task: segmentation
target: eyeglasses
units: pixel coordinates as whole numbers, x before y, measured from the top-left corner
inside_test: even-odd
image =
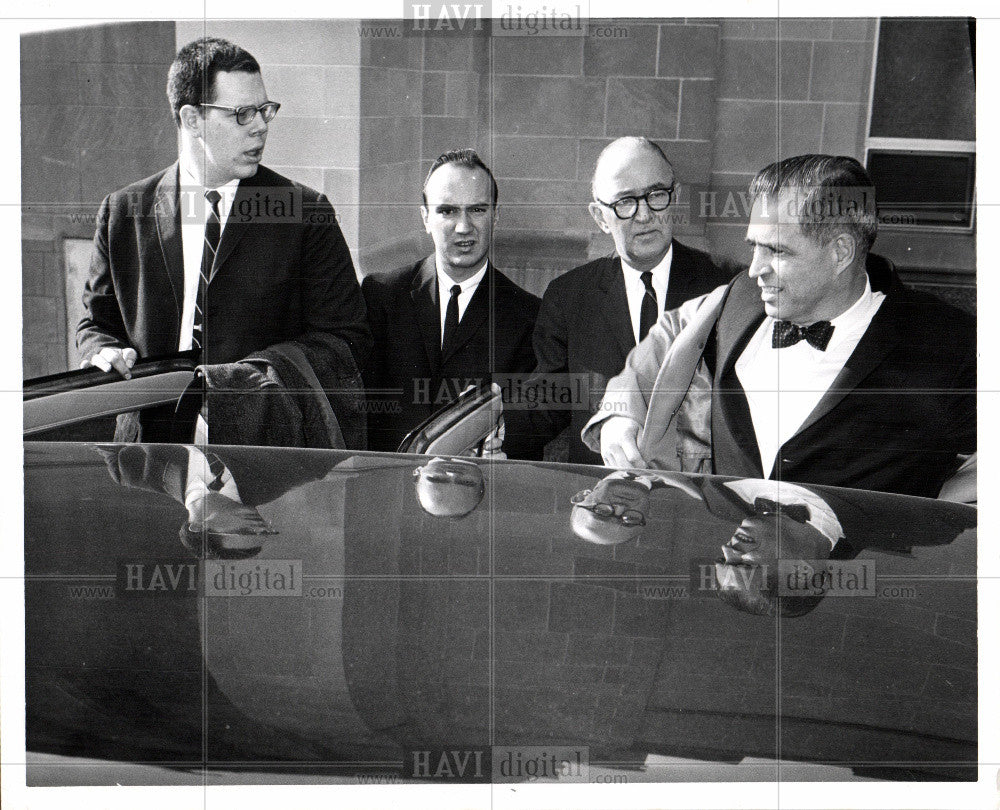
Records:
[[[614,517],[625,526],[646,526],[645,515],[638,510],[627,508],[623,505],[616,505],[598,502],[588,504],[583,502],[593,491],[588,489],[577,493],[571,497],[570,501],[574,505],[587,510],[600,517],[605,518]]]
[[[234,113],[238,124],[245,126],[252,122],[259,112],[264,122],[270,122],[276,115],[281,105],[278,102],[268,101],[258,107],[253,105],[248,105],[237,107],[231,107],[206,103],[202,103],[198,106],[220,109]]]
[[[612,209],[617,217],[624,220],[634,217],[638,210],[639,201],[644,199],[650,210],[658,212],[666,209],[671,204],[674,186],[665,189],[659,188],[650,190],[646,194],[638,196],[625,196],[612,203],[608,203],[595,198],[598,203]]]

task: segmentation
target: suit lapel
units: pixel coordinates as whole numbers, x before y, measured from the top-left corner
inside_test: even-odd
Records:
[[[718,403],[731,434],[743,438],[739,452],[733,446],[733,455],[743,467],[738,474],[760,477],[765,477],[748,402],[735,370],[735,364],[750,338],[765,316],[762,303],[756,285],[747,275],[735,281],[717,323],[716,332],[716,370],[713,385],[713,397]]]
[[[410,293],[421,338],[427,357],[429,367],[434,376],[439,372],[441,352],[440,315],[438,297],[435,258],[431,255],[416,266]]]
[[[690,250],[675,240],[672,243],[672,254],[666,298],[663,308],[666,312],[677,307],[700,294],[699,268]]]
[[[902,336],[896,324],[896,317],[898,295],[889,294],[879,308],[855,349],[829,388],[797,431],[796,436],[821,419],[835,407],[867,377],[902,340]]]
[[[156,189],[154,197],[154,208],[157,237],[167,275],[172,289],[178,322],[182,311],[184,294],[184,276],[183,251],[180,221],[182,201],[179,195],[179,164],[175,164],[165,172]]]
[[[750,337],[764,319],[765,314],[756,284],[747,277],[741,277],[734,283],[722,314],[719,319],[717,331],[717,367],[721,373],[726,373],[734,366]]]
[[[623,358],[635,345],[635,341],[622,272],[620,257],[615,256],[607,259],[598,282],[597,296],[598,300],[593,308],[593,312],[599,313],[606,323],[606,332],[613,337],[619,346]],[[582,312],[577,315],[585,319],[592,317],[592,313]]]
[[[237,245],[247,232],[247,225],[252,223],[241,222],[234,213],[240,210],[240,204],[242,200],[248,200],[247,210],[251,208],[250,190],[252,186],[259,189],[261,184],[260,171],[252,177],[246,180],[241,180],[237,187],[232,206],[222,233],[216,256],[209,279],[210,284],[223,267]]]
[[[466,309],[461,318],[453,340],[450,346],[445,347],[440,360],[443,367],[455,353],[472,339],[484,326],[488,324],[493,287],[496,282],[496,277],[493,266],[490,262],[487,267],[487,271],[474,292]]]

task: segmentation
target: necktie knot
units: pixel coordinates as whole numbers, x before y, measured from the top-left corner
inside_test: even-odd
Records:
[[[780,349],[794,345],[804,339],[811,345],[821,351],[825,351],[835,328],[830,321],[818,321],[806,327],[799,326],[789,321],[775,321],[772,334],[772,348]]]
[[[221,194],[215,189],[207,190],[205,195],[210,204],[211,204],[212,208],[217,210],[217,206],[221,198]]]
[[[455,283],[450,289],[450,295],[452,299],[456,298],[460,295],[461,291],[461,286]]]
[[[652,285],[652,271],[643,271],[640,277],[645,287],[645,290],[647,294],[651,293],[655,295]]]

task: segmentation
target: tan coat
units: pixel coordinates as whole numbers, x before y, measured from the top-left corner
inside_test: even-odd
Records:
[[[599,410],[588,422],[581,434],[584,444],[600,453],[600,424],[610,416],[627,416],[642,425],[638,438],[638,448],[648,468],[711,473],[711,407],[712,379],[703,358],[704,349],[725,301],[729,285],[722,285],[709,293],[690,300],[676,309],[665,312],[640,344],[629,353],[624,370],[610,380]]]

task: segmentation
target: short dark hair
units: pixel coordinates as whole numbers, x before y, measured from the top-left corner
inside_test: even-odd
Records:
[[[800,205],[798,214],[802,233],[823,244],[846,230],[854,237],[862,258],[867,255],[877,236],[877,211],[874,184],[866,169],[852,157],[817,154],[805,154],[773,163],[761,170],[750,183],[749,192],[753,203],[763,195],[773,196],[784,190],[793,190],[799,194]]]
[[[167,84],[167,95],[176,124],[180,122],[179,112],[182,106],[213,102],[216,75],[220,72],[260,73],[260,65],[249,52],[229,41],[221,38],[204,37],[189,43],[179,50],[169,70]]]
[[[479,169],[485,172],[490,180],[492,192],[492,203],[495,208],[498,201],[498,187],[495,179],[490,169],[473,149],[467,148],[465,149],[447,151],[434,160],[424,181],[422,195],[423,204],[427,206],[426,187],[431,177],[435,171],[445,165],[450,164],[461,166],[472,169]]]

